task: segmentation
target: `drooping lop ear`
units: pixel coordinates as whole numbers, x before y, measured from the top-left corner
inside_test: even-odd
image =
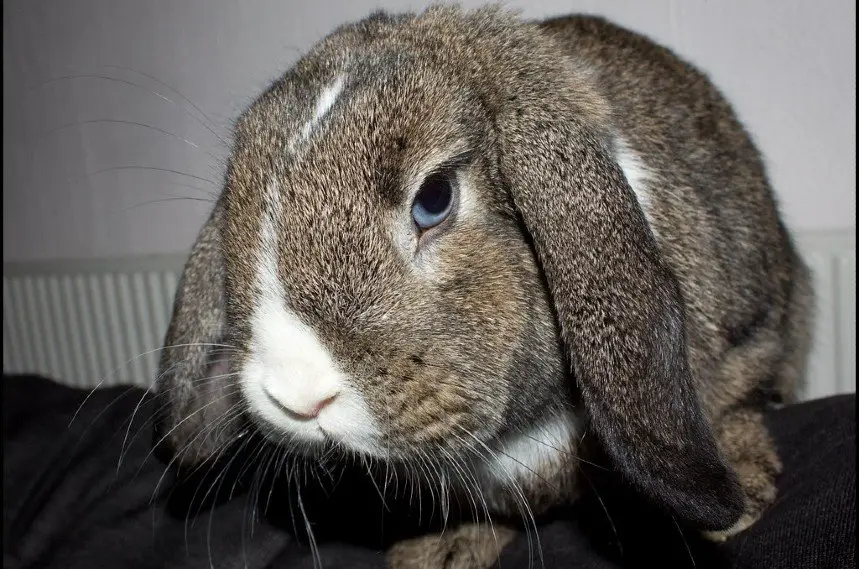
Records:
[[[742,514],[744,500],[735,473],[726,466],[699,400],[688,364],[683,306],[678,282],[664,261],[630,185],[608,149],[608,142],[575,117],[545,107],[531,111],[517,109],[514,117],[500,122],[501,170],[542,267],[559,322],[562,338],[592,426],[603,448],[623,476],[645,496],[689,524],[705,529],[730,527]]]
[[[160,460],[183,467],[194,466],[214,457],[232,443],[239,433],[241,417],[237,414],[238,394],[237,383],[232,374],[232,349],[224,343],[225,302],[224,295],[224,266],[220,242],[220,231],[224,208],[223,201],[219,199],[199,235],[184,268],[174,300],[172,316],[161,354],[158,377],[155,386],[156,410],[153,441],[156,455]]]

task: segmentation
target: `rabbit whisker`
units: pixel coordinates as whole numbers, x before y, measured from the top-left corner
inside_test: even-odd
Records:
[[[224,146],[229,146],[227,142],[216,132],[213,130],[216,125],[215,121],[202,110],[199,106],[194,103],[187,97],[175,88],[163,81],[150,74],[144,72],[133,68],[113,65],[107,65],[106,67],[111,68],[125,70],[147,78],[159,84],[177,95],[187,103],[204,119],[212,126],[211,133],[215,135]]]
[[[536,548],[540,561],[541,566],[545,565],[537,526],[536,519],[520,485],[516,481],[515,476],[504,466],[510,487],[514,491],[513,495],[517,498],[516,502],[524,521],[529,522],[525,524],[526,532],[526,536],[529,546],[529,552],[534,551],[534,540],[536,543]],[[459,427],[462,432],[471,438],[498,464],[498,454],[471,432],[466,429]],[[477,456],[484,460],[488,466],[490,463],[486,455],[474,449]],[[531,555],[529,555],[529,568],[532,564],[533,560]],[[517,462],[520,462],[512,457],[507,456]]]
[[[154,131],[179,140],[209,156],[220,165],[224,162],[222,159],[214,154],[200,147],[200,145],[192,141],[174,133],[148,124],[129,120],[115,119],[90,119],[65,124],[52,128],[42,132],[40,136],[47,136],[70,128],[94,124],[120,124],[139,127]]]
[[[149,89],[138,83],[124,79],[100,74],[76,74],[57,77],[49,79],[33,87],[34,90],[43,88],[51,84],[66,81],[86,79],[105,81],[136,88],[147,92],[173,105],[182,110],[196,122],[205,128],[218,139],[218,141],[226,147],[230,145],[217,132],[198,117],[168,97],[157,91]]]
[[[87,173],[83,178],[90,178],[105,173],[123,171],[133,171],[137,170],[144,171],[152,171],[173,174],[183,176],[195,180],[208,183],[217,188],[218,183],[211,179],[185,172],[169,168],[165,168],[152,166],[132,165],[122,165],[104,168]]]

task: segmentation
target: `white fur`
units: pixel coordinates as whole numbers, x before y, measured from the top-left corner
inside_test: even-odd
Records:
[[[257,260],[257,300],[252,319],[252,334],[249,357],[241,375],[241,385],[252,411],[277,431],[276,436],[288,442],[322,442],[325,435],[359,451],[374,452],[379,430],[367,406],[360,394],[350,385],[346,376],[312,329],[287,309],[277,269],[277,221],[281,210],[278,185],[273,182],[267,189],[271,209],[263,220],[261,229],[262,245]],[[332,402],[323,408],[316,419],[303,419],[289,413],[308,414],[321,402],[333,397]]]
[[[523,480],[529,480],[540,475],[541,471],[568,459],[568,455],[574,450],[573,445],[579,430],[577,418],[571,413],[563,413],[549,418],[525,431],[515,434],[500,444],[500,452],[496,451],[489,461],[482,466],[483,474],[493,482],[505,485]]]
[[[618,141],[615,157],[628,182],[636,196],[638,202],[655,237],[658,237],[652,222],[652,200],[649,183],[652,178],[652,173],[643,162],[638,154],[622,141]]]
[[[329,113],[341,94],[345,83],[345,75],[339,74],[334,81],[323,90],[319,96],[311,118],[303,125],[298,135],[292,138],[290,142],[290,148],[294,152],[297,147],[308,140],[311,136],[314,130],[320,123],[325,116]]]

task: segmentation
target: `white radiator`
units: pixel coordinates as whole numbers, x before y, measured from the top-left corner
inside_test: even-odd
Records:
[[[814,275],[814,283],[817,300],[816,328],[814,335],[814,345],[809,366],[805,398],[814,398],[837,393],[856,392],[856,290],[855,231],[799,235],[799,244],[803,255]]]
[[[4,263],[3,373],[39,373],[74,386],[88,387],[129,383],[148,387],[155,377],[160,347],[166,330],[174,294],[184,260],[183,256],[162,256],[118,261],[101,261],[42,263]],[[836,393],[855,392],[855,294],[856,290],[855,231],[799,235],[799,243],[804,256],[815,275],[818,309],[814,351],[810,365],[806,397],[818,397]]]
[[[185,259],[179,255],[112,261],[56,262],[16,264],[4,264],[3,291],[3,373],[38,373],[76,387],[94,387],[98,385],[134,384],[149,387],[155,376],[160,348],[168,324],[174,295]]]

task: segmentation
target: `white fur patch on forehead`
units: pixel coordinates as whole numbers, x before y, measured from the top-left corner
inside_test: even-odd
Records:
[[[652,199],[649,184],[652,178],[652,174],[640,157],[623,139],[617,139],[616,144],[615,158],[634,193],[654,236],[659,238],[652,222]]]
[[[339,74],[332,83],[326,86],[317,98],[315,107],[311,116],[296,135],[291,139],[289,144],[291,152],[295,152],[298,146],[309,140],[314,130],[328,114],[342,93],[347,77],[343,74]]]

